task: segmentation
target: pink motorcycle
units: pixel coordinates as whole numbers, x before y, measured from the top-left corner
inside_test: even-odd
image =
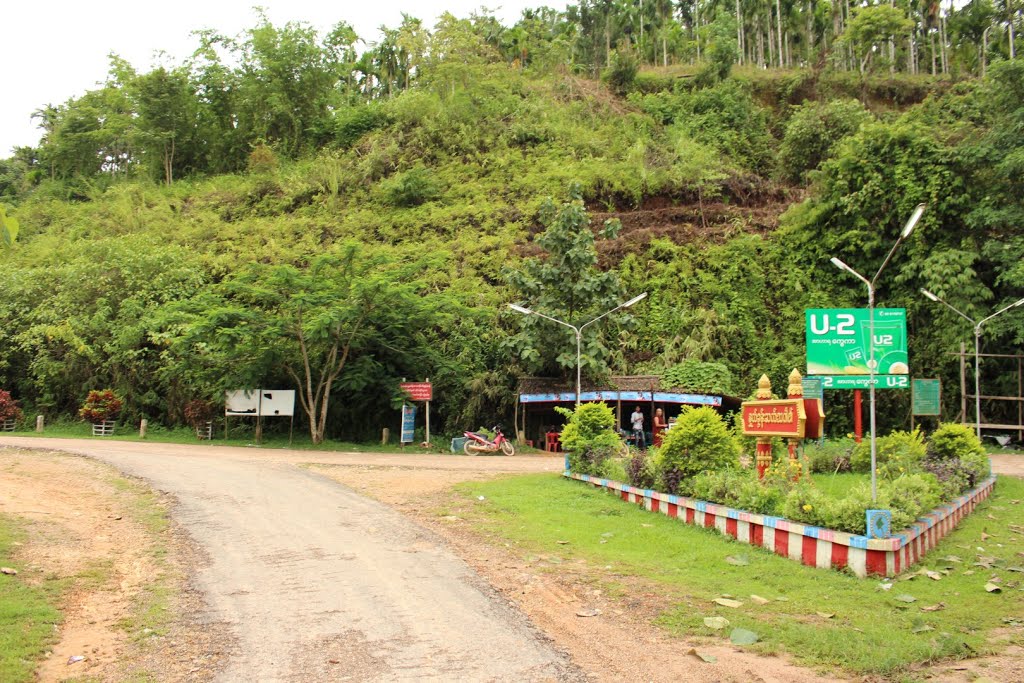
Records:
[[[464,446],[464,451],[466,455],[477,455],[483,453],[493,453],[499,450],[505,455],[510,456],[515,456],[515,450],[513,444],[504,436],[500,427],[496,426],[492,429],[495,433],[493,440],[489,439],[484,435],[478,433],[467,431],[463,433],[467,440]]]

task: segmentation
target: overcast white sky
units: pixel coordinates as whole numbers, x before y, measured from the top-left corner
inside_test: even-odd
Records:
[[[351,23],[364,41],[376,40],[379,25],[397,26],[403,11],[424,20],[431,27],[439,14],[447,10],[462,18],[484,3],[507,25],[516,22],[523,8],[545,5],[562,9],[567,3],[563,0],[498,0],[482,3],[478,0],[365,0],[361,2],[314,0],[176,0],[158,3],[133,0],[49,0],[0,0],[0,45],[4,63],[0,91],[0,159],[9,156],[14,146],[35,145],[41,135],[30,114],[46,104],[59,104],[94,87],[106,77],[109,52],[117,53],[143,72],[153,64],[156,51],[164,50],[178,63],[191,54],[197,42],[189,34],[195,29],[208,28],[233,36],[255,24],[254,5],[262,6],[275,26],[294,20],[308,22],[323,33],[341,20]]]

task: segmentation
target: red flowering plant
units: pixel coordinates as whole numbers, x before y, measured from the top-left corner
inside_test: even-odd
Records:
[[[203,426],[213,418],[213,405],[209,402],[202,399],[192,399],[185,404],[184,409],[184,414],[187,421],[191,426],[198,429]]]
[[[96,424],[106,421],[116,420],[123,407],[123,400],[111,389],[90,391],[85,402],[79,412],[80,416],[87,421]]]
[[[9,420],[17,421],[21,419],[23,414],[21,408],[17,405],[17,401],[13,400],[10,393],[5,390],[0,390],[0,424]]]

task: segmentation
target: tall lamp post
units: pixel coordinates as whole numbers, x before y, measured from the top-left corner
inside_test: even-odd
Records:
[[[572,329],[575,333],[577,354],[576,365],[576,407],[580,407],[581,385],[581,342],[582,330],[592,324],[618,310],[632,306],[646,297],[647,293],[645,292],[623,303],[578,327],[566,322],[519,305],[511,303],[507,304],[509,308],[525,315],[535,315]]]
[[[876,436],[875,376],[876,372],[876,362],[874,358],[874,318],[875,284],[896,250],[905,238],[910,235],[926,208],[926,203],[918,205],[902,230],[898,239],[891,249],[875,275],[870,281],[835,256],[830,259],[831,263],[840,269],[852,274],[866,285],[868,290],[869,318],[869,358],[868,362],[869,378],[870,447],[871,463],[871,479],[872,501],[877,501],[877,484],[876,461],[877,457]]]
[[[974,320],[941,298],[927,290],[922,288],[921,293],[929,299],[942,304],[949,308],[972,324],[974,328],[975,344],[974,376],[975,382],[976,435],[980,441],[981,437],[980,392],[979,365],[981,328],[984,323],[1008,310],[1024,304],[1024,298],[1017,301],[1001,309],[995,313],[979,321]]]

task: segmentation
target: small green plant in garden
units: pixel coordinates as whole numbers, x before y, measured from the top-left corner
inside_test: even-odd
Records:
[[[876,466],[882,476],[894,477],[906,472],[919,471],[920,465],[926,454],[926,447],[922,434],[916,429],[910,432],[896,431],[876,439]],[[851,455],[851,466],[853,471],[865,473],[871,470],[870,441],[865,440],[854,446]]]
[[[990,464],[988,455],[973,429],[965,425],[953,423],[944,423],[930,437],[927,448],[927,456],[922,464],[923,470],[931,473],[937,478],[943,491],[943,497],[949,499],[975,486],[990,473]]]
[[[80,417],[89,422],[96,423],[115,420],[120,414],[123,407],[123,400],[111,389],[90,391],[85,402],[79,411]]]
[[[740,448],[722,417],[712,407],[686,407],[675,424],[665,436],[659,452],[659,481],[668,493],[686,493],[692,491],[692,479],[702,472],[739,467]]]
[[[829,439],[820,444],[812,442],[806,446],[805,453],[809,469],[813,473],[834,473],[851,471],[851,453],[855,445],[854,440],[847,438],[840,439]]]
[[[568,454],[571,471],[605,477],[608,468],[609,460],[621,452],[622,444],[621,437],[614,431],[615,417],[612,409],[603,402],[582,404],[573,411],[562,408],[555,408],[569,419],[561,433],[561,444]]]

